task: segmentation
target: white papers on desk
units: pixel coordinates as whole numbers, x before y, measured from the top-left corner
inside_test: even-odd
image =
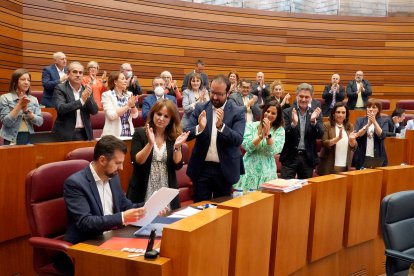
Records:
[[[186,208],[181,210],[174,213],[169,216],[171,218],[183,218],[191,216],[203,210],[192,207],[188,207]]]
[[[262,189],[266,190],[283,192],[285,193],[290,192],[294,190],[302,188],[303,185],[307,183],[307,180],[295,179],[287,179],[289,180],[279,178],[279,179],[270,180],[265,183],[263,183],[259,185]]]
[[[151,196],[147,201],[144,206],[146,212],[143,218],[136,222],[130,224],[137,226],[144,226],[151,223],[164,208],[178,195],[179,191],[178,189],[175,189],[163,187]]]

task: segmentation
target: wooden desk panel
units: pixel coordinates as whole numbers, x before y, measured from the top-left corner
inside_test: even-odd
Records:
[[[232,210],[232,226],[229,269],[228,275],[248,276],[253,275],[268,275],[269,271],[269,264],[272,226],[273,214],[274,196],[268,193],[254,192],[219,204],[218,208]]]
[[[407,140],[407,163],[411,165],[414,165],[414,130],[407,130],[406,133],[405,137]]]
[[[379,211],[381,198],[382,180],[382,170],[366,169],[364,170],[352,171],[341,173],[348,176],[347,187],[347,197],[344,238],[344,245],[348,247],[374,239],[378,233]]]
[[[385,145],[385,147],[388,159],[388,165],[391,166],[395,165],[399,165],[403,163],[407,163],[407,139],[403,139],[391,137],[387,137],[384,141]]]
[[[342,250],[345,212],[346,204],[347,182],[347,177],[339,175],[332,174],[308,179],[312,189],[312,193],[311,210],[309,232],[308,255],[308,259],[312,262],[339,251]]]
[[[393,166],[377,168],[383,170],[382,187],[382,191],[381,198],[384,198],[385,196],[396,192],[408,190],[414,190],[414,183],[413,179],[414,173],[414,165],[402,165],[404,166],[398,165],[400,166]]]
[[[350,113],[349,116],[349,122],[353,124],[355,127],[355,123],[357,118],[366,116],[366,110],[350,110],[349,113]]]
[[[308,236],[310,213],[312,185],[308,184],[299,189],[288,193],[273,193],[275,201],[274,203],[272,236],[270,260],[270,271],[269,275],[273,275],[277,276],[290,274],[306,265],[307,253]]]
[[[163,233],[160,256],[172,259],[173,275],[187,276],[200,275],[207,275],[224,276],[228,274],[230,249],[231,230],[232,216],[231,211],[220,209],[207,209],[197,214],[174,223],[164,228]]]
[[[59,161],[65,160],[67,154],[71,151],[78,148],[87,147],[93,147],[97,141],[71,141],[69,142],[42,143],[35,145],[36,149],[36,165],[38,166],[49,163]]]
[[[75,259],[75,275],[101,276],[102,275],[135,275],[168,276],[172,275],[171,262],[168,258],[159,257],[154,260],[145,260],[143,256],[132,258],[128,258],[129,253],[113,250],[101,249],[93,245],[82,243],[80,243],[73,246],[68,249],[69,254]]]
[[[0,166],[1,170],[0,177],[0,217],[3,227],[1,227],[0,236],[0,242],[6,241],[15,238],[29,234],[30,232],[27,220],[25,205],[25,182],[26,176],[31,170],[36,168],[35,159],[35,146],[8,146],[6,147],[0,147]]]

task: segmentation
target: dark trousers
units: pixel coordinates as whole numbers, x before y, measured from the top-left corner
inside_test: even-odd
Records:
[[[72,141],[84,141],[88,140],[85,128],[75,128],[75,129],[72,136]]]
[[[30,133],[28,132],[18,132],[18,134],[16,140],[16,145],[26,145],[30,143],[29,139],[30,135]],[[11,141],[4,139],[3,145],[10,145]]]
[[[285,179],[289,179],[296,178],[296,174],[298,179],[305,179],[310,178],[314,175],[313,174],[314,167],[310,166],[309,165],[306,159],[306,155],[304,153],[300,154],[296,154],[296,155],[291,157],[292,161],[288,164],[282,164],[281,173],[281,178]]]
[[[204,162],[204,163],[199,176],[198,175],[198,179],[193,182],[194,196],[194,202],[199,202],[205,200],[211,200],[209,199],[225,196],[230,196],[232,189],[232,184],[227,181],[226,180],[223,174],[219,163],[211,162]]]

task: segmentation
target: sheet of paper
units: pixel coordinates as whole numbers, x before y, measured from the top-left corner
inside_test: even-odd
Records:
[[[178,195],[179,191],[178,189],[175,189],[163,187],[151,196],[145,204],[144,206],[146,210],[146,214],[143,218],[136,222],[130,224],[137,226],[144,226],[152,222],[163,209]]]
[[[202,210],[194,208],[195,207],[188,207],[186,208],[181,210],[170,215],[169,217],[177,218],[178,217],[182,217],[180,218],[191,216],[201,211],[203,211]]]

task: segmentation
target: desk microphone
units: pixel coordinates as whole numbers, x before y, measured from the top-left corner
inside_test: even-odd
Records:
[[[156,229],[153,229],[150,234],[149,238],[148,243],[145,254],[144,253],[144,258],[149,259],[154,259],[158,256],[159,252],[153,249],[154,241],[154,240],[156,236]]]

